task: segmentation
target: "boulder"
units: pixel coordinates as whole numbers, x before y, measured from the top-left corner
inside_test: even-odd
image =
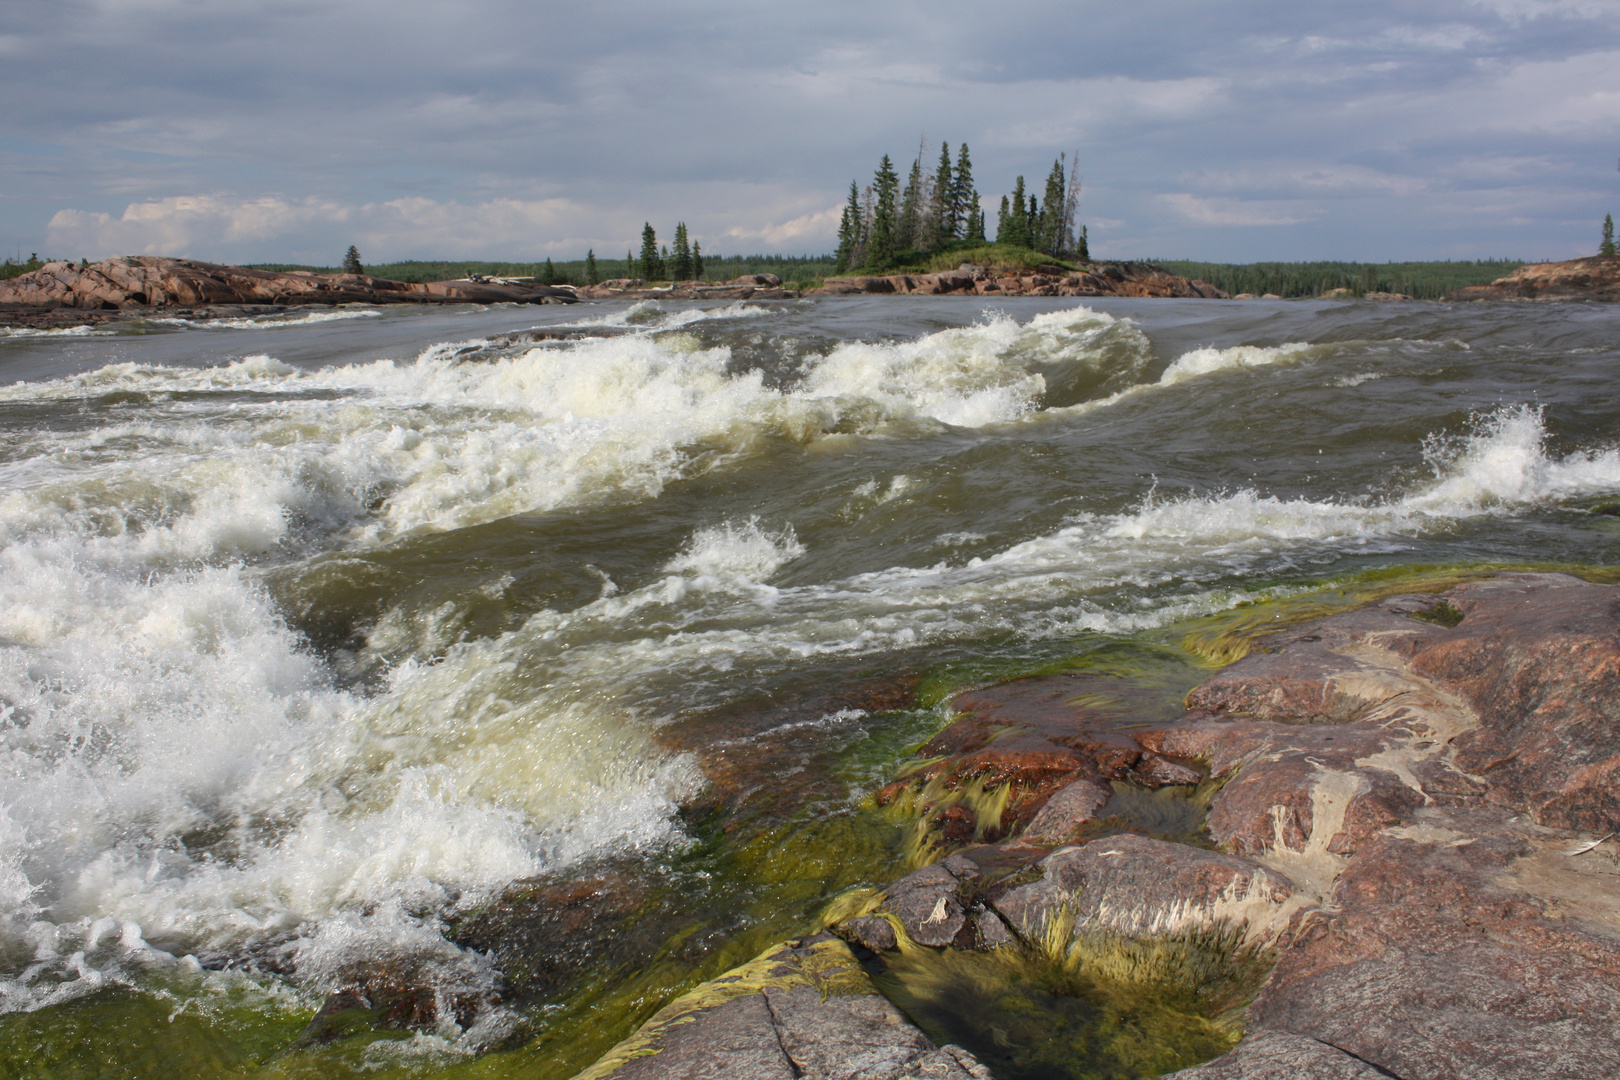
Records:
[[[991,1080],[991,1075],[970,1053],[955,1046],[937,1047],[877,991],[848,947],[826,934],[773,947],[752,962],[700,986],[667,1005],[576,1080],[731,1080],[742,1077],[769,1080],[809,1077],[846,1080],[896,1080],[927,1077],[942,1080]]]

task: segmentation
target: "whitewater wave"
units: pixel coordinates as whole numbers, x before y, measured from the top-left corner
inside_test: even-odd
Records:
[[[361,308],[357,309],[325,310],[313,312],[257,315],[199,320],[162,317],[146,319],[150,323],[198,329],[274,329],[316,325],[330,322],[379,317],[383,314],[377,309]]]
[[[275,552],[382,544],[416,531],[456,528],[530,510],[655,497],[670,482],[749,459],[769,439],[898,438],[1017,422],[1045,411],[1101,407],[1125,394],[1311,359],[1327,346],[1194,350],[1142,384],[1152,354],[1134,325],[1077,307],[1019,324],[1003,317],[906,342],[841,344],[781,390],[691,334],[632,335],[463,365],[448,342],[414,358],[304,371],[263,355],[204,371],[124,363],[53,381],[0,387],[0,402],[138,400],[126,419],[91,427],[30,430],[0,469],[0,733],[10,768],[0,791],[0,922],[18,949],[49,927],[54,945],[30,981],[0,982],[0,1009],[28,1008],[90,990],[154,957],[288,938],[311,971],[337,970],[353,951],[438,933],[423,913],[481,901],[509,883],[605,850],[652,849],[685,842],[674,810],[704,782],[691,761],[662,753],[652,735],[680,695],[723,700],[737,673],[785,668],[817,656],[875,654],[1008,632],[1025,638],[1139,630],[1239,603],[1249,595],[1232,579],[1356,551],[1390,551],[1471,518],[1620,490],[1620,451],[1550,455],[1542,413],[1518,406],[1479,416],[1467,433],[1427,443],[1433,478],[1383,501],[1281,499],[1246,490],[1146,501],[1123,513],[1075,515],[1060,528],[980,559],[878,570],[817,584],[785,584],[807,546],[787,525],[755,517],[699,527],[647,584],[603,594],[571,611],[542,610],[503,635],[458,642],[456,603],[419,615],[386,611],[364,641],[383,682],[369,697],[340,687],[278,613],[248,561]],[[905,497],[915,481],[902,473],[852,489],[841,505],[849,515]],[[454,978],[480,978],[477,962],[443,954]]]

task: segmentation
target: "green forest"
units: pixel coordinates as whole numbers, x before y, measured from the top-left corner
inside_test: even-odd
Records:
[[[1522,260],[1505,259],[1371,263],[1330,261],[1312,262],[1266,262],[1247,264],[1228,264],[1169,259],[1148,260],[1176,274],[1210,283],[1230,294],[1274,294],[1289,298],[1319,296],[1333,289],[1348,289],[1355,297],[1373,293],[1398,293],[1422,299],[1439,299],[1454,290],[1470,285],[1487,284],[1525,264]]]

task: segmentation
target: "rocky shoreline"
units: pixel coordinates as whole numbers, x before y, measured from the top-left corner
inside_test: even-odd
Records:
[[[121,256],[86,265],[55,261],[8,281],[0,281],[0,324],[38,328],[100,324],[138,317],[159,310],[171,317],[213,318],[226,314],[273,314],[304,306],[327,307],[350,304],[575,303],[577,298],[571,289],[485,279],[408,283],[361,274],[318,274],[301,271],[276,272],[165,257]]]
[[[935,1043],[878,993],[869,975],[895,956],[1003,955],[1108,967],[1141,981],[1242,997],[1221,1014],[1237,1042],[1223,1057],[1171,1074],[1183,1080],[1281,1080],[1300,1076],[1437,1080],[1620,1076],[1620,864],[1611,835],[1620,827],[1620,589],[1561,574],[1503,574],[1431,594],[1397,595],[1246,642],[1247,653],[1195,687],[1176,719],[1096,706],[1129,691],[1098,675],[1070,674],[1023,679],[957,695],[954,722],[919,751],[919,765],[880,794],[914,811],[927,864],[830,918],[826,930],[785,944],[672,1002],[581,1078],[726,1077],[988,1078],[993,1072],[969,1050]],[[1179,803],[1184,813],[1132,818],[1132,802]]]
[[[1455,301],[1514,300],[1565,301],[1573,300],[1620,301],[1620,259],[1612,256],[1594,256],[1558,262],[1525,265],[1487,285],[1470,286],[1450,293],[1445,299]]]
[[[199,319],[285,313],[296,309],[353,305],[501,303],[537,304],[574,303],[583,300],[785,300],[809,296],[856,295],[1104,296],[1226,298],[1226,294],[1203,282],[1189,281],[1146,263],[1097,263],[1080,273],[1053,266],[1040,271],[996,272],[970,265],[938,274],[832,278],[818,288],[802,291],[769,274],[747,275],[725,282],[681,281],[657,287],[641,279],[616,279],[589,286],[547,286],[501,279],[477,278],[411,284],[362,274],[319,274],[302,271],[276,272],[165,257],[123,256],[88,265],[57,261],[8,281],[0,281],[0,326],[39,329],[102,325],[138,319],[159,311],[168,318]]]

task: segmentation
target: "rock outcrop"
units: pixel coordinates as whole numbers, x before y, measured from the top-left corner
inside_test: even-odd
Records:
[[[937,1047],[880,994],[844,942],[824,934],[774,947],[755,960],[674,1000],[577,1080],[721,1080],[725,1078],[855,1080],[991,1080],[991,1075],[972,1055],[956,1046]]]
[[[155,256],[122,256],[83,266],[69,262],[49,262],[39,269],[0,283],[0,308],[65,308],[100,311],[211,305],[310,305],[420,303],[572,303],[577,299],[570,288],[470,280],[406,283],[360,274],[319,274],[301,271],[277,272]]]
[[[579,298],[616,300],[635,299],[730,300],[751,299],[760,300],[796,298],[801,295],[797,289],[783,286],[779,277],[771,274],[743,275],[725,282],[710,282],[698,280],[679,281],[657,287],[642,279],[613,279],[577,289]]]
[[[1072,297],[1107,296],[1183,298],[1229,298],[1225,292],[1203,281],[1186,279],[1146,262],[1091,263],[1085,271],[1073,271],[1055,266],[1029,270],[998,272],[966,264],[952,271],[920,275],[857,276],[826,279],[822,287],[810,291],[811,295],[898,294],[932,295],[953,294],[1004,296],[1059,296]]]
[[[1495,300],[1579,300],[1620,301],[1620,259],[1612,256],[1593,256],[1560,262],[1525,265],[1487,285],[1469,286],[1450,293],[1446,299],[1454,301]]]
[[[1221,982],[1208,957],[1268,965],[1247,1009],[1248,1037],[1221,1059],[1174,1075],[1191,1080],[1261,1080],[1298,1076],[1439,1080],[1620,1075],[1620,863],[1607,836],[1620,828],[1620,590],[1559,574],[1510,574],[1454,587],[1440,596],[1398,596],[1256,640],[1249,654],[1197,686],[1177,718],[1100,707],[1097,678],[1078,674],[1028,679],[959,696],[953,705],[965,715],[922,750],[927,764],[886,796],[911,800],[920,824],[950,855],[893,883],[874,908],[838,928],[865,948],[1077,948],[1098,941],[1204,944],[1196,963],[1168,948],[1172,975],[1208,990]],[[1141,806],[1177,792],[1208,807],[1198,842],[1178,842],[1182,827],[1120,813],[1130,791]]]

